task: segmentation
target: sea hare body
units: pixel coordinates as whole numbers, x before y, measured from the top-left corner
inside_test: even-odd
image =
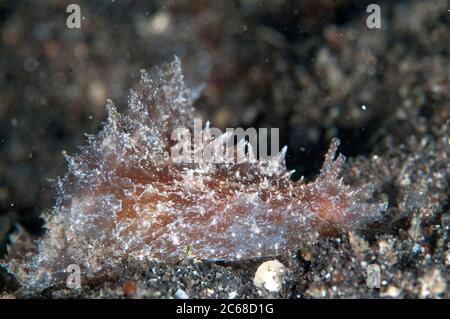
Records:
[[[337,138],[332,141],[319,176],[312,183],[292,182],[284,162],[285,148],[277,157],[239,164],[175,163],[169,158],[172,145],[171,132],[178,127],[192,128],[194,116],[190,92],[184,84],[179,61],[176,60],[149,73],[142,72],[141,88],[130,93],[127,113],[120,115],[109,100],[108,105],[108,119],[98,136],[88,136],[88,142],[77,156],[68,158],[68,173],[59,181],[57,202],[52,213],[46,216],[47,233],[38,243],[36,251],[23,254],[19,248],[19,241],[11,247],[7,266],[26,287],[44,288],[58,283],[68,275],[64,273],[69,264],[78,264],[86,278],[94,278],[108,269],[112,269],[126,259],[173,261],[185,258],[186,248],[190,246],[188,257],[204,260],[236,260],[264,256],[274,256],[295,249],[305,234],[313,232],[326,233],[356,227],[377,216],[385,208],[385,203],[366,203],[372,195],[343,184],[338,175],[344,160],[342,154],[334,159],[338,144]],[[202,145],[212,142],[204,140]]]

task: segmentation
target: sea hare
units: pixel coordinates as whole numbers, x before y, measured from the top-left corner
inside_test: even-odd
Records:
[[[285,167],[285,147],[277,157],[233,164],[201,163],[174,163],[169,154],[175,142],[170,138],[173,130],[180,127],[192,128],[194,117],[192,96],[184,83],[179,59],[148,72],[142,71],[140,88],[130,92],[127,111],[120,115],[111,101],[107,102],[108,118],[98,136],[88,136],[87,143],[75,157],[68,157],[68,173],[57,183],[58,193],[53,212],[45,216],[47,233],[37,243],[36,251],[22,252],[19,240],[11,246],[6,266],[27,288],[40,289],[57,284],[66,277],[65,271],[68,265],[77,264],[81,269],[83,278],[94,278],[103,272],[113,269],[125,260],[144,260],[153,259],[165,262],[176,261],[185,258],[188,246],[188,259],[233,261],[265,256],[276,256],[296,249],[304,236],[309,233],[327,234],[357,227],[375,218],[385,209],[386,203],[369,203],[371,193],[345,185],[338,176],[345,159],[343,155],[335,156],[339,141],[333,138],[318,178],[309,183],[290,181],[291,173]],[[202,140],[203,146],[212,141]]]

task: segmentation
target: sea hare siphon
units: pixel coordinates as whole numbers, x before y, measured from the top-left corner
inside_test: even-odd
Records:
[[[108,118],[99,134],[87,137],[87,145],[74,157],[67,156],[68,172],[57,184],[58,193],[53,212],[45,216],[47,230],[45,236],[38,240],[35,251],[21,251],[19,238],[10,248],[6,266],[28,289],[42,289],[62,282],[68,276],[65,272],[68,265],[75,264],[81,268],[83,278],[94,278],[103,272],[118,266],[124,260],[144,260],[153,259],[166,262],[184,259],[189,246],[188,257],[203,260],[222,260],[233,261],[264,256],[276,256],[296,249],[304,236],[310,232],[328,234],[358,227],[379,216],[386,207],[386,203],[369,203],[372,193],[344,185],[338,174],[345,159],[343,155],[335,156],[339,142],[337,138],[332,140],[319,176],[310,183],[290,181],[291,173],[285,167],[285,147],[279,156],[254,162],[230,164],[204,163],[174,163],[170,157],[172,131],[179,127],[192,128],[194,117],[191,94],[184,83],[179,59],[148,72],[142,71],[140,88],[130,92],[127,111],[120,115],[111,101],[107,102]]]

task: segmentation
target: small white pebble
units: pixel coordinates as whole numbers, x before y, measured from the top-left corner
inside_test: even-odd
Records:
[[[228,299],[232,299],[236,298],[237,294],[238,295],[237,291],[233,291],[228,294]]]
[[[189,295],[183,290],[182,289],[178,289],[175,294],[175,298],[178,299],[189,299]]]
[[[411,184],[411,180],[410,180],[409,176],[405,175],[407,176],[404,176],[400,182],[400,185],[403,186],[409,186]]]
[[[362,110],[366,110],[367,109],[366,105],[362,105],[361,108]]]
[[[271,292],[279,292],[281,289],[283,279],[283,275],[286,271],[286,267],[277,260],[270,260],[272,261],[267,261],[261,264],[256,271],[255,276],[253,281],[255,285],[259,288],[264,288]]]

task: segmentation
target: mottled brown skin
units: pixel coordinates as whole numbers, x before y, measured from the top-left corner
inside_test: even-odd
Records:
[[[102,185],[94,191],[95,195],[114,192],[122,202],[122,209],[117,215],[116,223],[126,222],[131,224],[121,232],[121,236],[126,237],[133,236],[137,226],[141,221],[134,210],[136,206],[146,207],[150,211],[156,209],[156,205],[172,202],[172,208],[176,207],[181,210],[194,206],[199,195],[203,192],[215,192],[215,200],[201,204],[205,209],[205,214],[192,213],[185,216],[185,223],[192,226],[184,231],[185,240],[180,239],[184,246],[190,245],[193,255],[201,259],[232,259],[235,251],[234,243],[220,237],[213,237],[209,239],[208,246],[220,246],[230,252],[219,256],[195,255],[196,250],[202,247],[192,244],[195,240],[204,238],[207,233],[228,233],[235,220],[243,219],[248,212],[240,206],[229,210],[225,207],[237,199],[233,195],[238,191],[259,192],[259,199],[264,203],[265,211],[271,211],[270,215],[261,214],[261,218],[266,222],[276,225],[283,225],[293,234],[305,234],[312,231],[317,231],[321,234],[327,236],[335,235],[349,224],[351,216],[344,214],[350,204],[345,199],[333,200],[331,196],[339,196],[339,189],[327,188],[332,193],[318,193],[314,184],[292,183],[288,180],[272,181],[270,187],[266,189],[260,189],[261,178],[257,177],[250,181],[238,183],[232,179],[236,171],[245,172],[250,169],[249,164],[234,165],[231,170],[224,169],[217,171],[204,182],[205,190],[189,190],[189,196],[185,197],[186,191],[179,183],[181,182],[179,172],[188,169],[195,167],[195,164],[179,164],[169,163],[155,168],[148,162],[148,170],[143,171],[121,165],[109,167],[120,177],[130,179],[134,185],[151,185],[157,190],[154,194],[143,195],[144,189],[128,189],[128,196],[125,195],[125,189],[109,184]],[[167,213],[162,212],[153,218],[153,222],[142,239],[142,244],[165,249],[163,254],[155,253],[152,257],[157,259],[176,260],[180,258],[176,253],[179,248],[164,240],[159,240],[160,236],[170,230],[166,227],[180,217]],[[298,215],[302,215],[306,208],[314,214],[307,222],[289,225],[285,217],[285,209],[286,205],[291,205]],[[291,238],[279,253],[290,250],[298,244],[298,235]],[[269,256],[274,254],[273,250],[263,248],[258,252],[258,256]],[[262,237],[271,237],[274,230],[267,229],[258,235]],[[221,213],[215,225],[211,227],[211,220]]]
[[[112,102],[108,103],[108,119],[100,134],[88,138],[88,143],[76,157],[68,157],[69,171],[58,184],[58,196],[53,213],[46,217],[47,234],[39,240],[36,251],[22,253],[23,242],[18,239],[11,249],[7,266],[28,290],[44,289],[52,285],[64,285],[66,267],[71,264],[79,264],[86,282],[93,282],[113,273],[127,261],[143,261],[154,259],[166,262],[173,262],[185,258],[186,247],[190,247],[189,259],[234,261],[258,257],[275,256],[296,250],[309,234],[330,235],[356,227],[378,216],[386,204],[366,203],[371,195],[342,183],[338,176],[345,159],[341,154],[334,160],[339,141],[333,138],[319,176],[311,183],[292,182],[285,166],[284,153],[271,159],[260,159],[255,163],[250,162],[226,164],[175,164],[169,156],[173,143],[170,138],[172,130],[179,127],[192,129],[194,114],[189,92],[184,84],[179,61],[175,61],[155,70],[151,76],[143,72],[140,92],[130,92],[128,111],[123,115],[117,112]]]

